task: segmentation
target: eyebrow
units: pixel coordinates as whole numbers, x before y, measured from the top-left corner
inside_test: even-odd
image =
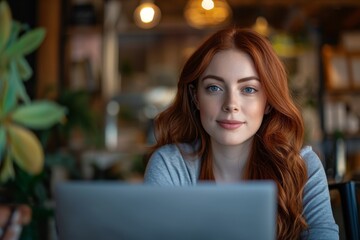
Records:
[[[251,76],[247,77],[241,78],[237,80],[238,83],[243,82],[249,81],[251,80],[255,80],[260,81],[260,79],[258,77],[254,76]],[[224,82],[224,79],[221,77],[214,75],[207,75],[205,76],[200,80],[203,81],[208,78],[216,80],[223,82]]]

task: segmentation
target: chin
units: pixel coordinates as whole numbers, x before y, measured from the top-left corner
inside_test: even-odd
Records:
[[[222,145],[229,146],[237,146],[245,144],[247,144],[252,141],[253,137],[245,138],[240,138],[242,139],[236,138],[238,139],[233,138],[229,138],[223,137],[221,138],[219,138],[217,142]]]
[[[243,144],[247,142],[247,140],[240,141],[230,140],[226,141],[222,140],[223,141],[218,141],[219,144],[227,146],[238,146]]]

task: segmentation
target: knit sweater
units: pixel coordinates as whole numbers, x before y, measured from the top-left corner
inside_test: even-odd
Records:
[[[301,150],[301,158],[305,161],[307,168],[308,179],[304,189],[303,200],[303,213],[308,225],[308,230],[301,233],[300,239],[332,240],[339,239],[339,232],[337,224],[335,223],[331,207],[330,199],[327,180],[322,163],[311,147],[307,146]],[[147,184],[167,186],[183,186],[196,185],[198,181],[201,163],[200,159],[194,155],[186,154],[195,151],[195,146],[187,144],[182,144],[178,146],[174,144],[170,144],[161,147],[154,152],[149,161],[144,176],[144,183]]]

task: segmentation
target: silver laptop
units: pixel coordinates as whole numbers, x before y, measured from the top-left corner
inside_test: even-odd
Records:
[[[271,182],[263,181],[252,181],[239,184],[219,185],[207,183],[202,183],[196,186],[186,187],[163,187],[138,184],[130,184],[122,182],[68,182],[57,185],[55,194],[56,206],[56,221],[59,240],[133,240],[152,239],[161,240],[166,239],[177,240],[204,239],[209,240],[230,239],[273,240],[276,236],[276,185]]]

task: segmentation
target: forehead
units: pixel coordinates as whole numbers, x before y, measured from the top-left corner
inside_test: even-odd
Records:
[[[253,60],[248,54],[242,51],[235,49],[229,49],[227,50],[223,50],[216,53],[213,57],[203,74],[203,76],[208,74],[212,74],[217,75],[224,77],[236,77],[241,78],[243,77],[254,76],[258,77],[257,71],[256,71]]]

